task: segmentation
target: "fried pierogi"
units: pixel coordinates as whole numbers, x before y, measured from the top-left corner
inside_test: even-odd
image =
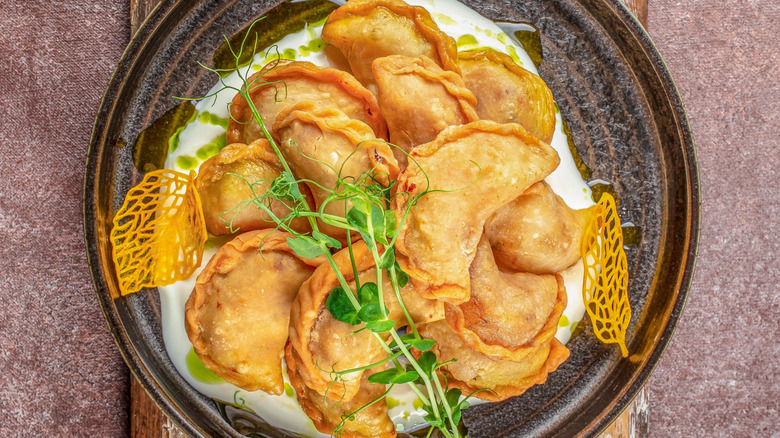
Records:
[[[286,349],[286,362],[288,366],[288,374],[291,384],[296,392],[297,399],[302,409],[311,420],[319,431],[326,434],[333,434],[334,430],[342,421],[342,416],[348,415],[361,408],[383,394],[386,386],[368,382],[368,377],[372,372],[365,373],[361,381],[359,393],[350,400],[332,400],[324,398],[317,392],[306,386],[300,374],[299,357],[289,342]],[[387,404],[382,399],[356,414],[352,419],[346,421],[340,432],[339,436],[346,438],[357,438],[392,437],[396,436],[395,426],[389,417]]]
[[[552,93],[542,79],[516,64],[510,56],[492,49],[480,49],[459,53],[459,64],[466,86],[473,92],[477,99],[477,112],[480,118],[501,123],[518,123],[539,139],[546,143],[551,142],[556,123],[554,103]]]
[[[387,143],[376,139],[370,127],[361,121],[349,118],[346,114],[335,108],[323,108],[309,102],[303,102],[282,112],[274,125],[274,129],[279,133],[281,140],[279,144],[280,150],[287,161],[296,177],[317,182],[307,184],[311,190],[317,211],[344,218],[347,210],[344,201],[328,202],[323,209],[323,204],[333,190],[341,190],[337,186],[339,178],[355,182],[364,177],[368,183],[374,182],[369,178],[375,178],[386,186],[398,173],[397,163]],[[320,221],[320,230],[333,237],[344,240],[347,232],[342,228],[329,225]]]
[[[338,379],[326,371],[332,370],[341,371],[365,366],[382,359],[386,354],[378,340],[367,330],[354,333],[364,325],[353,326],[335,319],[326,307],[327,299],[333,288],[341,284],[329,264],[323,264],[302,286],[291,310],[290,329],[290,343],[295,352],[301,378],[309,388],[330,399],[347,401],[355,397],[359,389],[363,371],[346,374]],[[422,298],[408,285],[399,292],[410,314],[415,321],[433,321],[443,319],[443,303]],[[359,281],[363,284],[377,281],[375,267],[371,253],[363,241],[353,244],[353,253]],[[401,327],[407,324],[389,280],[383,276],[383,297],[389,313],[388,318],[397,322],[396,326]],[[343,249],[332,257],[354,292],[355,286],[355,277],[348,249]]]
[[[569,350],[553,336],[550,341],[539,346],[520,361],[502,360],[494,360],[465,345],[460,338],[444,320],[432,323],[420,325],[419,331],[422,336],[437,341],[432,350],[441,362],[458,359],[442,368],[450,387],[460,388],[465,395],[485,388],[492,391],[479,391],[474,396],[488,401],[497,402],[522,394],[532,386],[545,383],[549,374],[555,371],[569,356]]]
[[[451,328],[458,334],[465,345],[493,359],[508,359],[518,362],[551,340],[557,331],[559,318],[566,306],[567,298],[562,278],[558,275],[540,275],[525,273],[501,272],[496,264],[488,241],[484,236],[479,244],[476,256],[470,267],[471,285],[470,300],[458,306],[446,305],[446,319]]]
[[[542,274],[560,272],[575,263],[581,258],[580,249],[583,234],[592,214],[593,207],[580,210],[572,210],[559,196],[555,194],[546,182],[539,182],[531,187],[519,197],[497,211],[485,224],[485,234],[489,239],[498,264],[503,268],[518,271]]]
[[[400,0],[351,0],[331,13],[325,24],[322,33],[323,40],[339,49],[345,56],[355,77],[370,90],[376,94],[376,87],[372,72],[372,64],[375,59],[391,55],[402,55],[412,57],[424,55],[431,59],[444,69],[460,73],[457,63],[457,46],[455,40],[441,31],[424,8],[416,6],[411,6]]]
[[[239,231],[243,232],[268,228],[276,228],[277,225],[267,212],[253,202],[263,197],[273,180],[278,177],[282,170],[281,163],[266,139],[259,139],[248,145],[237,143],[226,146],[216,155],[205,161],[200,167],[195,181],[195,185],[201,200],[204,218],[208,232],[218,236]],[[268,199],[263,202],[279,220],[291,212],[287,204],[277,199]],[[289,225],[297,231],[305,232],[310,230],[308,222],[303,218],[295,218]],[[307,200],[311,198],[308,188],[304,187]]]
[[[376,59],[373,64],[373,72],[377,88],[377,98],[380,109],[387,122],[390,142],[401,148],[408,154],[414,146],[432,141],[444,129],[449,126],[465,124],[479,119],[475,109],[477,103],[472,93],[466,88],[462,78],[456,73],[444,70],[426,56],[410,57],[395,55]],[[406,168],[407,156],[403,152],[393,149],[401,169]]]
[[[278,140],[272,128],[280,112],[302,102],[312,102],[325,107],[337,107],[351,118],[362,121],[367,124],[378,138],[387,138],[387,126],[380,114],[374,95],[367,90],[352,76],[342,71],[326,67],[320,67],[308,62],[280,60],[271,62],[248,80],[250,97],[270,134]],[[259,138],[266,138],[260,126],[254,118],[250,106],[241,94],[237,94],[230,108],[231,117],[226,136],[228,143],[249,143]]]
[[[185,328],[197,354],[207,368],[230,383],[249,391],[262,390],[270,394],[282,394],[284,390],[281,361],[288,335],[288,324],[291,306],[300,286],[323,260],[302,259],[291,251],[286,240],[291,234],[269,230],[259,230],[242,234],[222,247],[197,278],[196,285],[186,304],[185,311]]]
[[[398,178],[398,193],[391,204],[400,224],[408,207],[409,212],[402,225],[396,242],[397,260],[403,270],[409,274],[418,292],[425,297],[442,299],[453,304],[459,304],[468,300],[470,288],[468,269],[475,255],[485,222],[496,210],[521,194],[532,184],[544,178],[556,168],[559,162],[558,154],[548,145],[540,141],[517,124],[499,124],[489,121],[477,121],[466,125],[447,128],[432,142],[415,147],[411,155],[418,164],[411,162]],[[411,200],[424,193],[415,203]]]

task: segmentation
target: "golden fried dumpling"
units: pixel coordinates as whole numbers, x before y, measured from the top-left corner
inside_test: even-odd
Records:
[[[311,420],[319,431],[326,434],[332,434],[334,430],[341,422],[343,416],[348,415],[361,408],[383,394],[385,390],[385,385],[368,382],[368,376],[373,373],[365,373],[361,380],[360,389],[356,396],[350,400],[333,400],[324,398],[317,392],[306,386],[300,374],[299,357],[289,342],[286,349],[286,360],[290,382],[296,392],[297,399],[302,409]],[[396,436],[395,426],[388,415],[388,407],[384,401],[380,401],[359,412],[353,419],[346,421],[338,436],[345,438],[383,438]]]
[[[356,372],[343,375],[339,380],[326,371],[333,369],[340,371],[366,366],[383,358],[386,354],[379,342],[369,330],[353,333],[364,325],[353,326],[335,319],[326,307],[326,301],[333,288],[340,285],[339,280],[329,264],[322,264],[301,287],[292,307],[290,322],[290,343],[295,352],[300,375],[307,387],[330,399],[348,401],[358,393],[363,372]],[[442,319],[444,311],[441,303],[420,297],[411,286],[400,289],[401,296],[413,320],[417,322],[432,321]],[[360,283],[376,282],[376,271],[371,253],[363,241],[358,241],[352,249]],[[396,327],[408,325],[388,279],[383,276],[383,295],[389,318],[397,322]],[[332,256],[353,292],[355,288],[355,277],[349,250],[345,248]]]
[[[558,275],[539,275],[527,273],[511,273],[499,271],[487,238],[483,237],[479,244],[476,256],[469,270],[471,281],[471,300],[457,306],[446,305],[446,320],[467,346],[493,359],[521,360],[544,344],[548,343],[557,331],[559,318],[566,306],[567,298],[562,278]]]
[[[292,303],[301,285],[312,273],[321,260],[303,260],[290,250],[286,240],[291,234],[270,230],[260,230],[242,234],[222,247],[209,262],[197,279],[195,287],[186,304],[185,311],[185,328],[196,353],[207,368],[230,383],[249,391],[259,390],[278,395],[284,391],[282,371],[282,357],[288,336],[288,322]]]
[[[539,139],[546,143],[551,142],[556,122],[554,104],[552,93],[542,79],[516,64],[510,56],[492,49],[481,49],[469,51],[460,52],[458,61],[466,86],[473,92],[477,99],[477,112],[481,118],[502,123],[518,123]]]
[[[262,197],[273,181],[282,171],[281,163],[266,139],[259,139],[248,145],[237,143],[226,146],[216,155],[205,161],[199,169],[195,182],[201,201],[207,231],[213,235],[231,234],[231,230],[244,232],[259,229],[276,228],[277,224],[265,211],[251,201]],[[282,201],[268,198],[266,204],[277,218],[282,219],[291,212],[288,206]],[[308,222],[303,218],[296,218],[289,225],[297,231],[305,232],[310,229]],[[303,187],[308,201],[311,197],[307,188]]]
[[[387,122],[390,142],[401,148],[408,153],[414,146],[432,141],[444,129],[449,126],[465,124],[479,119],[475,110],[476,100],[471,92],[467,89],[461,76],[451,71],[444,70],[426,56],[412,57],[395,55],[376,59],[373,63],[373,72],[377,88],[377,98],[380,109]],[[401,169],[406,168],[407,156],[403,152],[393,149]]]
[[[403,270],[409,274],[418,292],[425,297],[442,299],[456,305],[468,300],[470,285],[468,269],[475,255],[485,222],[496,210],[521,194],[532,184],[544,178],[558,166],[559,158],[556,151],[530,134],[518,124],[499,124],[489,121],[477,121],[463,126],[446,128],[433,142],[415,147],[411,155],[420,166],[411,162],[398,178],[398,193],[391,205],[400,223],[408,207],[409,212],[400,229],[396,243],[397,259]],[[424,195],[411,205],[411,199],[427,191],[433,191]]]
[[[314,202],[318,211],[332,191],[337,189],[337,182],[339,178],[353,182],[357,179],[364,178],[372,184],[371,176],[385,184],[396,177],[398,170],[397,163],[387,143],[376,139],[371,128],[359,120],[351,118],[339,109],[321,107],[309,102],[302,102],[281,112],[274,126],[281,139],[279,146],[282,153],[297,178],[315,181],[316,183],[307,183],[313,195]],[[324,213],[344,218],[346,211],[344,201],[328,203],[324,208]],[[320,230],[333,237],[344,240],[346,233],[344,229],[326,224],[321,222]]]
[[[569,356],[569,351],[561,342],[554,338],[532,350],[522,361],[494,360],[465,345],[460,338],[444,320],[420,326],[419,331],[422,336],[437,341],[432,349],[438,360],[442,362],[457,359],[441,369],[446,377],[450,387],[459,388],[465,395],[481,389],[489,389],[493,391],[480,391],[474,396],[488,401],[497,402],[522,394],[532,386],[545,383],[549,374],[555,371]]]
[[[347,60],[355,77],[371,91],[376,93],[376,88],[372,74],[372,64],[375,59],[391,55],[402,55],[412,57],[424,55],[431,59],[444,69],[460,73],[457,63],[457,46],[455,40],[441,31],[424,8],[416,6],[411,6],[400,0],[351,0],[331,13],[324,26],[322,32],[323,40],[339,49]]]
[[[567,206],[561,197],[555,194],[546,182],[538,182],[520,196],[496,212],[485,224],[485,234],[489,239],[498,264],[506,269],[534,273],[554,273],[562,271],[580,259],[581,239],[592,214],[593,207],[580,210],[574,210]]]
[[[325,107],[337,107],[351,118],[365,122],[378,138],[387,138],[386,125],[380,113],[374,96],[349,74],[333,68],[320,67],[308,62],[280,60],[271,62],[248,80],[251,98],[269,132],[277,140],[272,128],[280,112],[302,102],[313,102]],[[248,102],[238,93],[230,106],[231,117],[226,136],[228,142],[249,143],[259,138],[266,138],[260,126],[254,118]]]

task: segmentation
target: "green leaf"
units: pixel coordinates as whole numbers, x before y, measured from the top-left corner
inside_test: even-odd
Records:
[[[430,351],[425,351],[417,360],[419,366],[426,374],[430,378],[432,378],[433,370],[436,363],[437,359],[434,353]]]
[[[346,218],[348,223],[359,231],[363,240],[369,243],[372,241],[368,234],[367,215],[356,207],[352,207],[347,213]]]
[[[391,247],[386,250],[383,254],[378,265],[380,269],[385,269],[385,270],[389,269],[395,265],[395,250]]]
[[[430,339],[413,339],[409,341],[410,345],[416,349],[424,352],[431,349],[435,343],[435,341]]]
[[[370,303],[363,306],[357,314],[360,320],[366,322],[378,321],[384,319],[384,315],[382,315],[381,309],[378,303]]]
[[[363,305],[374,303],[378,303],[378,288],[376,283],[371,282],[367,282],[362,284],[359,290],[358,295],[359,302]]]
[[[396,274],[399,286],[402,288],[406,286],[409,282],[409,278],[408,274],[403,271],[400,267],[396,260],[395,266]]]
[[[399,374],[399,369],[393,368],[373,374],[368,378],[369,382],[383,384],[390,384],[395,377]]]
[[[341,249],[342,245],[338,240],[323,233],[318,231],[312,231],[312,237],[317,240],[324,243],[326,247],[330,248]]]
[[[445,398],[449,406],[454,407],[459,405],[460,397],[462,395],[462,391],[456,388],[448,389],[445,394]]]
[[[390,210],[386,210],[384,214],[384,222],[385,232],[388,240],[392,240],[392,238],[395,234],[397,225],[397,219],[394,211]]]
[[[340,321],[351,325],[355,325],[359,323],[359,320],[357,312],[347,294],[352,292],[346,292],[342,287],[338,286],[333,288],[326,301],[326,307],[334,318]]]
[[[311,237],[303,235],[296,238],[290,237],[286,238],[288,245],[293,252],[303,258],[312,259],[324,254],[323,250],[319,243]]]
[[[373,332],[378,333],[383,333],[391,330],[395,326],[396,322],[392,320],[382,320],[380,321],[371,321],[366,323],[366,327]]]
[[[371,224],[372,227],[374,240],[380,242],[384,243],[388,243],[386,237],[385,233],[384,218],[384,212],[378,207],[372,203],[370,206],[371,210],[370,214]]]
[[[364,216],[367,216],[370,211],[370,203],[364,199],[356,196],[349,199],[352,204],[354,209],[358,211],[363,213]]]
[[[409,383],[414,381],[419,378],[419,374],[415,371],[411,370],[413,371],[408,371],[397,376],[392,380],[392,383],[399,384]]]

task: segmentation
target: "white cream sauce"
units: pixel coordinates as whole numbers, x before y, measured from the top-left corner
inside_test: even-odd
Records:
[[[205,251],[202,265],[191,278],[158,288],[161,300],[164,342],[170,358],[183,378],[197,390],[209,397],[231,403],[242,402],[272,425],[307,436],[323,437],[297,404],[292,388],[287,383],[285,395],[273,396],[260,391],[248,392],[213,377],[204,379],[201,373],[191,373],[190,366],[197,361],[184,328],[184,308],[199,273],[219,247],[213,246]],[[516,44],[494,23],[455,0],[406,0],[411,4],[419,5],[428,9],[440,28],[456,40],[466,35],[472,35],[476,41],[464,37],[472,44],[459,44],[459,49],[466,50],[478,47],[489,47],[508,54],[526,69],[538,75],[531,60],[521,46]],[[235,90],[221,90],[225,85],[218,82],[210,92],[217,94],[196,104],[196,116],[180,133],[178,148],[167,157],[166,168],[182,171],[198,166],[216,151],[208,146],[225,133],[224,121],[228,118],[228,103],[234,98]],[[557,124],[551,145],[559,154],[562,163],[546,180],[555,192],[572,208],[579,209],[593,205],[590,189],[582,179],[569,150],[566,136],[563,131],[560,114],[556,114]],[[581,261],[562,273],[568,294],[568,305],[560,322],[556,337],[564,343],[568,342],[576,325],[582,318],[585,310],[582,298],[583,265]],[[298,50],[302,48],[316,47],[322,28],[320,24],[282,38],[277,44],[279,53],[296,53],[295,59],[308,61],[323,66],[335,66],[328,54],[328,50]],[[403,384],[395,387],[388,397],[390,408],[389,413],[399,431],[408,430],[421,423],[424,412],[419,407],[419,401],[413,391]],[[269,59],[264,52],[256,56],[251,65],[241,69],[242,75],[250,75],[261,68]],[[223,80],[227,86],[241,87],[241,80],[235,72]]]

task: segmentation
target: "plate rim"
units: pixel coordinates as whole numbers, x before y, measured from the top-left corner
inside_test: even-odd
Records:
[[[96,114],[87,152],[83,190],[82,212],[85,247],[94,290],[113,340],[130,371],[160,410],[180,429],[193,436],[206,436],[205,432],[186,416],[177,404],[151,375],[147,366],[133,346],[105,287],[106,280],[100,268],[99,251],[94,235],[95,222],[96,170],[101,157],[96,156],[105,140],[104,136],[108,118],[115,106],[114,98],[124,81],[124,75],[135,66],[143,49],[160,24],[178,7],[187,8],[186,2],[163,0],[153,10],[129,41],[107,85]],[[677,282],[677,296],[671,310],[672,315],[666,323],[652,352],[643,366],[610,409],[589,423],[590,427],[582,436],[595,437],[618,417],[649,379],[667,348],[682,315],[693,279],[701,229],[701,197],[697,155],[691,129],[682,99],[665,62],[646,30],[621,0],[592,0],[607,6],[627,28],[655,69],[655,73],[666,91],[666,100],[671,105],[682,148],[686,181],[687,206],[685,260]],[[241,436],[233,429],[224,431],[233,436]]]

